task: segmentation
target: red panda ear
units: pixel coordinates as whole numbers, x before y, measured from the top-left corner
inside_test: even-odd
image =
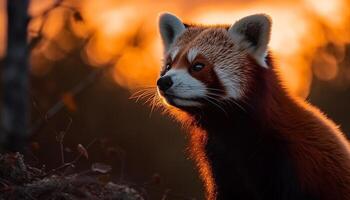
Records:
[[[187,28],[185,26],[179,18],[172,14],[168,13],[164,13],[160,15],[159,20],[159,29],[165,50],[168,51],[170,47],[178,36]]]
[[[255,14],[257,15],[252,15],[241,19],[235,23],[230,27],[228,31],[230,35],[237,43],[241,43],[245,44],[251,54],[261,66],[268,68],[268,67],[265,61],[268,49],[268,44],[270,39],[271,25],[271,21],[270,17],[264,14]]]

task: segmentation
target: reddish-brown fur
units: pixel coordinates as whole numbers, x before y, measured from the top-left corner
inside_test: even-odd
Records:
[[[251,66],[254,70],[250,73],[261,73],[256,80],[252,75],[249,86],[253,87],[249,89],[247,95],[244,100],[248,104],[242,104],[247,111],[254,109],[253,115],[262,122],[258,125],[268,129],[274,129],[270,133],[267,131],[262,134],[270,134],[262,136],[268,138],[276,138],[277,141],[285,141],[288,145],[284,147],[289,153],[295,173],[301,192],[307,194],[303,199],[332,200],[350,200],[350,154],[348,142],[335,124],[324,116],[319,110],[300,99],[291,95],[284,89],[277,76],[274,67],[265,71],[260,69],[260,66]],[[206,127],[221,125],[220,119],[225,123],[235,120],[236,114],[244,114],[239,108],[234,109],[227,107],[227,111],[232,119],[225,122],[223,117],[225,114],[220,111],[213,111],[212,108],[204,108],[200,111],[195,109],[185,109],[188,115],[182,115],[180,121],[189,125],[192,141],[190,147],[192,154],[198,165],[202,178],[205,183],[207,194],[207,199],[212,200],[217,199],[217,184],[213,175],[212,167],[207,155],[207,150],[208,134],[216,134],[207,132]],[[231,129],[229,134],[244,134]],[[256,91],[260,89],[265,88],[262,92]],[[250,141],[241,140],[242,143]],[[256,88],[256,84],[261,85]],[[245,199],[254,199],[248,197]],[[270,199],[261,197],[261,199]]]
[[[314,198],[328,200],[335,199],[341,199],[346,200],[350,199],[350,153],[349,144],[344,135],[332,121],[328,119],[316,108],[304,101],[287,93],[281,86],[275,73],[270,73],[267,78],[270,82],[269,84],[271,95],[267,98],[265,103],[266,109],[266,115],[265,120],[279,130],[279,137],[290,142],[290,152],[297,171],[299,181],[302,189],[313,195]]]
[[[283,87],[269,54],[267,61],[269,66],[268,70],[259,66],[253,58],[246,54],[239,58],[244,58],[241,71],[244,82],[244,95],[234,103],[223,100],[225,112],[212,105],[207,104],[201,107],[183,107],[180,112],[178,108],[170,108],[175,116],[190,129],[192,139],[190,146],[191,152],[198,165],[201,176],[205,183],[208,200],[218,199],[223,200],[236,199],[269,200],[350,200],[350,150],[349,143],[337,126],[316,108],[299,98],[292,95]],[[215,82],[220,82],[215,74],[212,66],[208,64],[208,69],[192,76],[206,84],[220,86]],[[197,35],[206,28],[194,27],[184,33],[177,42],[177,46],[185,46]],[[179,59],[184,57],[181,53],[173,63],[173,67],[188,66],[185,60]],[[201,62],[208,62],[202,58]]]

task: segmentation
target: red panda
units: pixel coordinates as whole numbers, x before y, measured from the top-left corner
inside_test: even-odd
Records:
[[[159,96],[162,98],[170,112],[176,115],[182,123],[186,124],[190,131],[191,140],[190,145],[191,153],[196,161],[205,186],[208,200],[350,200],[350,150],[348,142],[336,125],[316,108],[303,100],[289,93],[280,80],[268,46],[270,37],[271,23],[269,16],[262,14],[251,15],[241,19],[230,26],[222,25],[205,26],[184,24],[179,18],[166,12],[159,17],[159,28],[164,47],[164,65],[157,83]]]

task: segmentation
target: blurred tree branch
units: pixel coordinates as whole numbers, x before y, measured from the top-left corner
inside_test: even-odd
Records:
[[[29,86],[28,73],[29,70],[28,65],[27,31],[27,27],[29,19],[27,12],[29,3],[29,0],[9,0],[7,3],[8,25],[7,32],[8,39],[7,48],[7,53],[4,61],[4,65],[2,73],[3,91],[1,122],[2,130],[1,128],[0,144],[3,149],[14,151],[22,150],[28,137],[28,118],[29,114],[28,101],[28,90]]]
[[[68,91],[65,93],[68,94],[73,98],[74,98],[94,83],[103,74],[114,66],[112,63],[116,63],[119,57],[117,57],[110,63],[109,63],[105,66],[93,71],[76,85]],[[36,135],[44,125],[60,111],[67,106],[64,101],[64,99],[61,99],[57,102],[44,114],[40,112],[41,118],[34,122],[32,126],[29,131],[32,138],[36,136]],[[35,107],[37,107],[36,102],[33,102]]]
[[[83,18],[77,8],[67,5],[64,4],[64,0],[56,0],[55,2],[44,11],[41,13],[35,16],[32,16],[32,19],[38,17],[42,18],[43,20],[37,30],[34,30],[28,29],[30,38],[29,45],[28,45],[30,50],[34,49],[38,44],[41,41],[45,38],[43,34],[43,30],[45,25],[46,25],[49,14],[55,9],[61,7],[59,8],[64,8],[70,10],[74,13],[74,18],[79,21],[83,21]]]

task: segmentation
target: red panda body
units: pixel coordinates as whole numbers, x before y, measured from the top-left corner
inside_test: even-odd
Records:
[[[350,156],[348,143],[342,134],[333,123],[316,109],[310,105],[285,94],[273,70],[258,73],[256,86],[248,97],[242,105],[250,105],[244,107],[244,110],[240,108],[224,107],[226,114],[219,110],[208,107],[200,112],[194,111],[189,115],[193,116],[188,118],[192,137],[190,148],[193,156],[199,165],[199,169],[203,168],[202,176],[206,176],[206,170],[210,167],[210,178],[203,179],[210,182],[205,184],[213,188],[208,188],[209,199],[217,199],[288,200],[350,200]]]
[[[244,43],[239,45],[230,40],[225,32],[230,32],[231,28],[226,27],[181,27],[175,18],[170,19],[176,21],[172,34],[176,36],[176,31],[185,28],[175,40],[164,46],[172,45],[166,53],[168,60],[158,85],[161,94],[182,123],[186,124],[190,130],[191,140],[190,146],[191,154],[197,163],[206,188],[207,200],[350,200],[350,150],[348,141],[331,120],[327,119],[320,111],[302,100],[289,94],[280,81],[270,55],[264,55],[264,61],[258,60],[261,55],[259,47],[249,51],[241,50],[252,47]],[[232,29],[242,31],[251,26],[258,26],[258,30],[253,29],[251,32],[263,31],[263,21],[249,21],[242,27],[240,23]],[[249,35],[245,35],[251,43],[259,45],[260,39]],[[225,79],[226,75],[240,77],[233,80]],[[166,42],[168,32],[162,32],[163,38]],[[234,46],[240,46],[236,51],[231,50]],[[224,64],[220,63],[222,59],[227,59]],[[163,24],[168,25],[167,21],[163,19]],[[178,49],[171,51],[174,46]],[[197,51],[192,50],[194,45]]]

